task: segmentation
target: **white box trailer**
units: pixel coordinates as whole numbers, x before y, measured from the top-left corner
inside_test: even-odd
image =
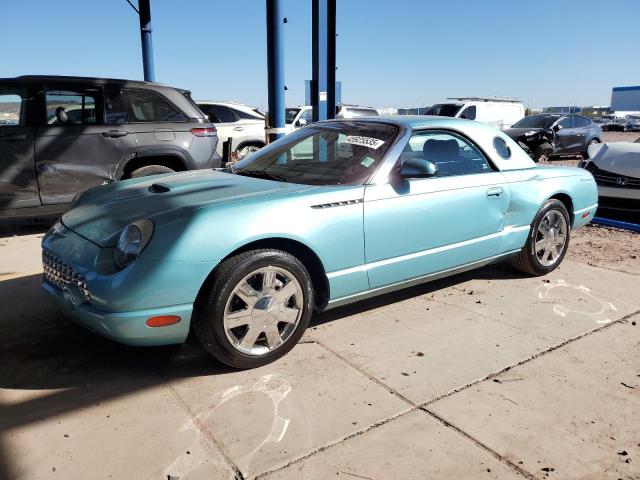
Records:
[[[449,97],[446,102],[433,105],[425,114],[429,115],[446,116],[458,118],[464,118],[478,121],[492,125],[502,129],[509,128],[515,123],[525,117],[525,108],[521,101],[514,99],[486,98],[479,97]]]

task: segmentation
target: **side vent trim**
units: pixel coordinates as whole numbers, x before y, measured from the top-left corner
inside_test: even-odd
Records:
[[[161,183],[154,183],[148,187],[148,191],[151,193],[165,193],[170,191],[171,189],[169,186]]]
[[[351,205],[363,203],[363,199],[356,199],[352,200],[349,200],[329,203],[314,205],[311,206],[311,208],[316,209],[323,209],[335,207]]]

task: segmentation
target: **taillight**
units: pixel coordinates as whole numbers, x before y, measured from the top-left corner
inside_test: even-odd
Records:
[[[209,137],[217,135],[217,131],[215,127],[200,127],[198,128],[193,128],[190,130],[193,135],[200,137]]]

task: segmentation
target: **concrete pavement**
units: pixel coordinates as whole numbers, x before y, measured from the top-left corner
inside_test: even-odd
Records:
[[[39,239],[32,235],[0,239],[0,285],[2,352],[0,371],[0,478],[172,478],[176,479],[265,478],[423,479],[428,478],[521,478],[640,479],[640,261],[629,261],[612,269],[568,261],[546,278],[526,278],[498,265],[317,315],[303,342],[281,361],[252,371],[234,372],[214,362],[195,342],[174,348],[135,349],[118,345],[91,334],[56,312],[39,292]]]

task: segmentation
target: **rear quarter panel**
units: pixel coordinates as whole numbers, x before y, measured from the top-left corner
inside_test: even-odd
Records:
[[[546,166],[540,166],[529,169],[507,171],[503,173],[510,184],[511,196],[511,205],[506,220],[505,225],[524,225],[531,224],[537,212],[545,201],[553,197],[566,195],[571,199],[570,217],[573,230],[589,222],[594,216],[598,200],[597,190],[594,179],[589,172],[576,168]],[[582,218],[582,213],[589,212],[588,217]]]

